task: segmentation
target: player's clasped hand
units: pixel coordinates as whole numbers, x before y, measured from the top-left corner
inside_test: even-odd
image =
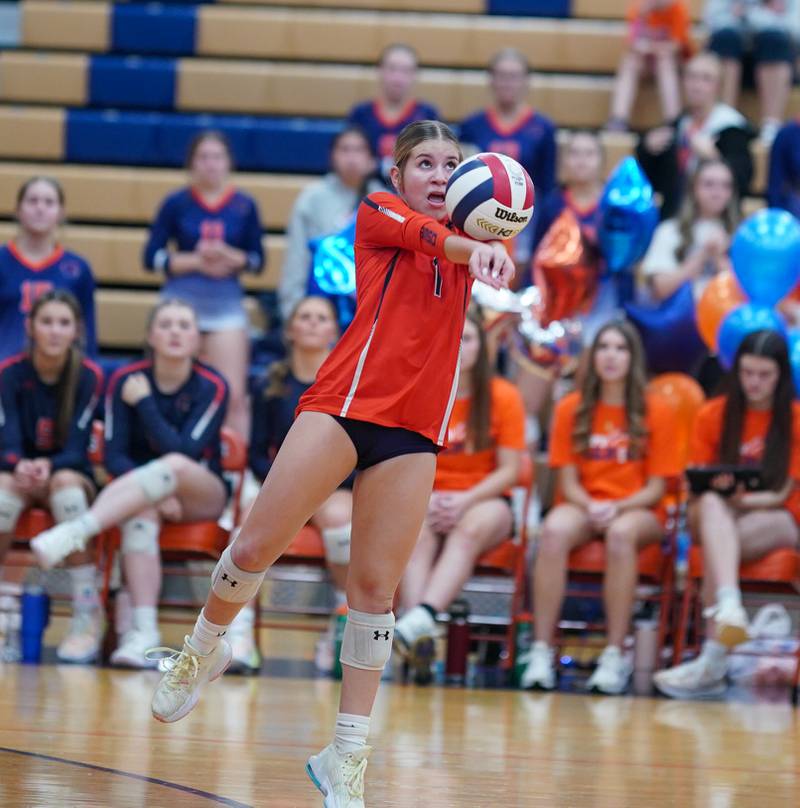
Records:
[[[470,257],[468,266],[471,276],[495,289],[507,288],[513,279],[516,271],[514,263],[501,242],[478,243]]]

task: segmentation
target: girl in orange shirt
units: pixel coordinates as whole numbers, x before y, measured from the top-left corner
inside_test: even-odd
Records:
[[[513,517],[507,492],[516,482],[525,445],[525,416],[521,395],[513,384],[493,375],[480,313],[472,311],[467,315],[462,338],[462,358],[455,404],[448,427],[449,448],[438,457],[433,490],[422,530],[403,579],[402,603],[406,613],[396,622],[395,645],[424,665],[430,662],[431,639],[436,633],[436,614],[446,610],[471,575],[478,557],[512,534]]]
[[[556,407],[551,435],[550,466],[558,469],[562,502],[549,512],[543,524],[534,569],[535,640],[522,679],[523,687],[555,688],[554,651],[550,644],[562,606],[569,552],[599,535],[606,540],[605,608],[608,626],[608,643],[587,688],[608,694],[618,694],[625,690],[632,670],[621,649],[629,626],[637,577],[637,550],[662,538],[663,526],[656,509],[665,492],[665,479],[682,472],[674,435],[676,430],[672,409],[666,402],[646,394],[645,365],[641,343],[631,324],[621,321],[604,325],[591,346],[587,370],[580,391],[566,396]]]
[[[697,414],[691,450],[691,465],[754,465],[760,467],[766,490],[746,493],[740,490],[727,498],[709,490],[693,503],[690,515],[694,533],[702,543],[704,566],[704,599],[710,621],[702,650],[697,659],[657,673],[653,680],[660,691],[675,698],[709,697],[723,694],[726,689],[727,649],[747,640],[748,617],[742,605],[738,576],[740,562],[757,559],[780,547],[797,547],[799,537],[800,497],[800,403],[794,401],[794,388],[786,343],[781,335],[772,331],[760,331],[746,336],[738,350],[729,379],[729,393],[706,403]]]
[[[357,304],[354,320],[319,370],[316,380],[300,401],[297,416],[274,461],[263,486],[236,540],[223,553],[213,575],[210,595],[183,649],[161,663],[166,670],[153,698],[152,711],[157,720],[178,721],[195,706],[203,686],[221,675],[230,660],[230,648],[223,636],[236,614],[256,593],[269,567],[277,560],[302,527],[355,468],[359,469],[353,492],[351,551],[346,590],[349,612],[342,644],[343,682],[333,744],[308,760],[307,772],[330,808],[363,808],[369,720],[381,675],[391,650],[394,625],[392,606],[396,589],[420,531],[433,484],[436,454],[443,443],[458,377],[459,348],[472,278],[477,276],[496,288],[507,287],[515,268],[500,242],[477,242],[446,228],[445,188],[462,155],[453,132],[437,121],[411,123],[397,138],[391,175],[398,196],[382,193],[367,196],[358,210],[355,245]],[[157,490],[164,481],[146,481]]]

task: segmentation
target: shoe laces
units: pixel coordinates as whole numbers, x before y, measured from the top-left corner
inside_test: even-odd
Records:
[[[157,660],[159,670],[165,674],[161,684],[169,690],[179,690],[188,685],[191,680],[197,677],[199,669],[198,657],[183,650],[178,650],[167,647],[157,647],[146,650],[144,657],[149,661]],[[158,656],[165,653],[169,653],[167,657]]]
[[[368,761],[366,757],[358,759],[351,754],[346,754],[343,764],[343,781],[348,791],[349,796],[363,800],[364,790],[364,779]]]

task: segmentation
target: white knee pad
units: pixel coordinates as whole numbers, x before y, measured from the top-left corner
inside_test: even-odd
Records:
[[[68,486],[55,491],[51,496],[49,502],[51,513],[56,523],[61,523],[78,517],[88,510],[88,502],[84,488],[80,486]]]
[[[121,554],[137,553],[151,555],[159,555],[159,541],[160,525],[155,521],[136,517],[128,520],[121,527]]]
[[[321,531],[326,558],[328,562],[336,564],[348,564],[350,559],[350,548],[351,530],[352,526],[349,524],[336,528],[326,528]]]
[[[11,492],[0,489],[0,534],[4,534],[11,533],[16,526],[24,506],[23,500]]]
[[[344,664],[363,670],[383,670],[391,655],[394,632],[395,618],[393,613],[371,614],[357,611],[350,609],[343,636],[340,661]]]
[[[267,571],[250,572],[240,569],[231,559],[231,546],[228,546],[222,554],[212,574],[212,584],[211,588],[214,594],[222,600],[235,603],[245,603],[255,597]]]
[[[177,487],[177,480],[175,474],[167,462],[158,458],[136,469],[133,473],[145,496],[150,503],[157,504],[173,494]]]

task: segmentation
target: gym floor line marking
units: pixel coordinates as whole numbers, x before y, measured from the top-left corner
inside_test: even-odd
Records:
[[[0,747],[0,753],[14,754],[41,760],[69,765],[77,767],[124,777],[161,786],[202,798],[230,808],[252,808],[252,806],[215,794],[191,787],[182,785],[161,779],[129,772],[122,770],[44,754],[4,747]]]

